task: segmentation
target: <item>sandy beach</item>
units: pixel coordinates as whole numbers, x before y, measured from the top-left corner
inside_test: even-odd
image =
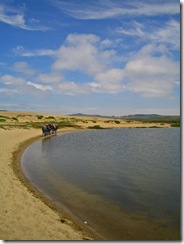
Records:
[[[5,123],[1,123],[0,132],[0,151],[1,183],[0,220],[0,239],[3,240],[86,240],[95,238],[88,234],[73,222],[64,213],[58,213],[53,207],[48,205],[31,187],[25,180],[20,169],[19,163],[21,154],[27,146],[42,137],[41,129],[25,127],[24,129],[22,122],[32,121],[38,119],[34,113],[21,115],[17,112],[12,113],[6,112],[1,112],[0,114],[6,118]],[[122,122],[121,124],[115,123],[113,125],[118,128],[122,127],[140,127],[143,125],[139,122],[135,123],[130,123]],[[112,123],[105,123],[105,119],[96,119],[95,126],[96,124],[107,128],[112,127]],[[88,125],[94,125],[94,119],[89,118]],[[75,128],[60,128],[59,132],[68,130],[72,130]],[[84,123],[78,120],[78,124],[83,124],[82,129],[85,129],[86,122]],[[161,127],[170,127],[170,125],[166,124]],[[153,124],[148,124],[147,127],[153,126]]]

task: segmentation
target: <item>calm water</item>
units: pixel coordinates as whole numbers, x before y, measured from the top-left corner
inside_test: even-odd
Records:
[[[31,145],[24,153],[22,157],[21,164],[23,170],[28,179],[44,194],[48,196],[56,203],[74,217],[79,223],[101,235],[101,238],[110,240],[121,239],[178,239],[180,226],[180,128],[158,129],[147,129],[123,129],[103,130],[81,131],[61,134],[50,138],[41,140]]]

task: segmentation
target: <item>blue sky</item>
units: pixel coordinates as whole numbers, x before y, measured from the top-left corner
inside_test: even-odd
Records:
[[[110,115],[118,116],[139,113],[180,114],[180,2],[176,0],[84,0],[0,0],[0,27],[1,31],[0,54],[0,109],[20,111],[31,111],[63,114],[80,113]]]

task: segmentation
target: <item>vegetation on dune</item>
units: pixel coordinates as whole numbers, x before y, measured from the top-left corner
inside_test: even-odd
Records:
[[[107,128],[101,126],[97,124],[99,117],[98,119],[92,118],[81,118],[79,117],[75,118],[75,117],[47,116],[47,117],[41,114],[34,115],[20,114],[13,116],[15,117],[10,117],[0,114],[0,128],[14,128],[12,127],[20,128],[24,128],[28,129],[33,128],[41,128],[43,124],[53,123],[57,125],[59,129],[60,128],[76,128],[99,129],[105,129]],[[139,116],[127,116],[123,118],[116,119],[114,118],[106,120],[101,120],[99,121],[105,124],[106,123],[117,125],[120,125],[123,121],[127,123],[127,124],[136,122],[140,122],[143,123],[142,128],[149,127],[145,124],[154,123],[158,123],[148,128],[158,128],[162,127],[166,124],[170,124],[171,127],[180,127],[180,116],[156,116],[154,117],[141,115]],[[90,123],[96,124],[94,125],[90,126]],[[89,126],[87,127],[88,122]],[[136,128],[140,128],[142,127],[138,127]]]
[[[107,120],[103,122],[106,123],[111,123],[120,124],[122,122],[118,120]]]
[[[54,116],[47,116],[49,117],[45,117],[45,119],[52,120],[56,120]]]
[[[36,115],[37,119],[41,120],[42,119],[45,117],[42,115]]]
[[[171,123],[171,127],[180,127],[180,120],[179,122]]]
[[[3,119],[9,119],[9,117],[2,115],[0,115],[0,118]]]
[[[6,119],[4,118],[0,118],[0,122],[6,122]]]
[[[180,116],[161,116],[151,117],[147,116],[149,117],[143,116],[132,116],[128,117],[128,121],[126,117],[126,119],[122,118],[122,120],[126,120],[124,121],[131,123],[133,121],[138,121],[144,123],[160,123],[160,125],[162,125],[166,123],[166,124],[170,124],[173,127],[180,127]]]
[[[17,121],[19,120],[15,117],[11,117],[11,120]]]
[[[18,121],[19,120],[15,117],[10,117],[2,115],[0,115],[0,122],[14,121]]]
[[[118,124],[122,123],[120,121],[116,120],[115,119],[114,123]]]
[[[32,117],[32,115],[27,115],[29,114],[25,115],[27,114],[20,114],[16,116],[17,118],[20,117],[27,117],[25,116],[29,117]]]

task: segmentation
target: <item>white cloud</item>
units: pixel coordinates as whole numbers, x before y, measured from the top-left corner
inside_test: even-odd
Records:
[[[171,60],[166,56],[162,55],[154,56],[153,53],[154,46],[149,45],[142,48],[126,65],[124,71],[127,78],[129,82],[130,89],[134,92],[140,93],[144,96],[151,97],[155,97],[170,96],[174,88],[177,84],[176,83],[180,75],[180,67],[179,62]]]
[[[87,86],[84,84],[85,85],[80,85],[74,82],[70,81],[66,81],[61,83],[58,85],[58,90],[62,93],[69,95],[81,94],[85,94],[88,93],[87,88],[86,90]]]
[[[29,64],[25,62],[16,62],[15,64],[14,62],[13,69],[14,71],[22,73],[28,75],[32,75],[36,72],[31,68],[30,68]]]
[[[45,26],[41,26],[37,25],[36,27],[28,26],[25,22],[25,16],[23,12],[19,9],[17,9],[1,4],[0,5],[0,21],[6,24],[16,27],[26,30],[33,31],[45,31],[49,29]]]
[[[7,7],[3,5],[0,5],[0,21],[10,25],[19,27],[25,29],[26,29],[25,21],[24,19],[24,15],[21,13],[15,13],[17,14],[13,13],[16,12]]]
[[[64,78],[63,75],[62,75],[58,73],[44,73],[46,74],[42,74],[37,77],[37,80],[43,83],[47,83],[54,84],[62,82]]]
[[[180,23],[173,19],[166,22],[165,26],[159,27],[154,27],[154,25],[143,25],[138,22],[134,21],[131,23],[126,24],[126,28],[124,23],[124,26],[116,27],[115,32],[117,33],[128,36],[137,37],[142,42],[148,42],[160,44],[168,45],[171,50],[177,49],[178,51],[180,47]]]
[[[112,68],[114,69],[107,70],[101,73],[96,74],[95,78],[94,76],[95,83],[92,82],[91,85],[94,89],[94,90],[98,92],[98,91],[103,92],[109,92],[114,93],[122,91],[124,89],[124,85],[122,85],[124,76],[124,72],[123,69],[122,69]]]
[[[55,59],[51,67],[52,68],[51,72],[41,74],[36,77],[34,82],[11,76],[5,75],[2,79],[5,85],[11,85],[16,84],[22,86],[23,91],[31,87],[41,92],[59,93],[71,95],[77,94],[98,93],[116,93],[126,91],[134,92],[146,97],[156,97],[171,96],[174,89],[178,86],[177,82],[180,76],[180,67],[179,62],[172,60],[172,56],[168,56],[168,50],[165,45],[157,43],[146,45],[126,59],[126,62],[121,60],[125,57],[116,53],[113,49],[109,49],[110,43],[107,39],[101,40],[98,35],[88,34],[70,34],[58,50],[54,51],[55,55]],[[25,62],[17,62],[14,66],[19,71],[24,70],[28,72],[30,71],[29,65]],[[75,80],[75,72],[88,77],[86,81]],[[73,79],[67,78],[67,73],[72,71]],[[135,21],[135,26],[141,28],[141,24]],[[22,51],[23,47],[19,47],[18,50]]]
[[[14,76],[12,75],[4,75],[0,77],[0,83],[1,83],[6,87],[0,88],[4,90],[1,91],[3,91],[10,94],[15,94],[16,96],[17,91],[21,94],[34,94],[35,91],[45,92],[48,91],[53,91],[53,87],[49,85],[44,85],[36,83],[34,83],[23,78]],[[34,89],[31,89],[32,88]]]
[[[141,38],[145,36],[146,34],[144,30],[144,26],[141,24],[135,21],[134,20],[131,24],[131,28],[129,25],[130,25],[130,22],[125,30],[125,27],[117,27],[115,31],[117,33],[129,36],[137,36]]]
[[[25,84],[25,80],[24,79],[19,77],[15,77],[11,75],[7,75],[9,74],[5,75],[4,74],[1,78],[0,76],[0,82],[6,85],[11,86],[11,85],[14,86],[21,86]]]
[[[171,96],[173,89],[177,86],[176,82],[179,78],[179,63],[173,60],[167,56],[167,49],[164,45],[154,44],[145,45],[136,53],[130,57],[125,66],[122,64],[121,68],[114,68],[113,59],[117,57],[116,53],[112,50],[106,49],[104,43],[110,44],[110,42],[105,42],[95,35],[80,35],[74,34],[68,36],[65,42],[57,52],[57,58],[53,65],[53,73],[48,80],[53,78],[54,70],[62,72],[66,70],[69,71],[91,74],[91,80],[81,84],[74,81],[69,81],[65,80],[64,76],[59,78],[55,77],[58,83],[58,91],[69,95],[96,92],[116,93],[128,90],[148,97],[154,97]],[[135,22],[135,25],[141,28],[139,23]],[[103,51],[101,48],[103,44]]]
[[[100,72],[105,69],[105,63],[107,63],[109,58],[113,56],[115,52],[113,50],[109,50],[103,51],[99,50],[98,45],[100,43],[100,39],[98,36],[90,34],[91,35],[86,35],[70,34],[67,38],[65,42],[58,51],[57,54],[57,59],[53,65],[53,69],[58,70],[77,70],[90,74],[95,74],[98,72]]]
[[[147,97],[163,97],[170,96],[172,91],[173,85],[171,82],[157,78],[152,77],[149,79],[150,78],[139,80],[140,79],[135,80],[130,83],[130,90],[136,93],[140,93],[142,96]]]
[[[12,96],[20,94],[20,91],[19,91],[15,89],[1,88],[0,89],[0,94],[3,95],[7,96],[11,96],[14,95]]]
[[[154,33],[150,33],[148,37],[149,38],[154,42],[159,43],[165,43],[170,45],[170,49],[180,49],[180,24],[178,21],[174,20],[171,20],[167,22],[165,27],[157,29]]]
[[[170,1],[151,1],[151,5],[149,1],[115,1],[111,0],[101,1],[101,0],[86,2],[84,1],[80,7],[76,1],[63,1],[55,0],[49,2],[58,8],[63,12],[65,12],[75,18],[80,19],[101,19],[114,18],[126,16],[152,16],[165,15],[178,14],[180,11],[180,6],[178,2]]]
[[[166,75],[168,74],[173,76],[174,75],[179,75],[179,63],[171,62],[167,57],[163,56],[159,57],[148,56],[133,60],[129,62],[128,62],[125,69],[129,76],[143,77],[154,76]]]
[[[48,56],[52,57],[55,56],[56,52],[55,50],[49,49],[45,49],[31,50],[27,50],[22,46],[20,45],[14,48],[13,49],[12,51],[17,55],[25,57],[31,57],[44,56]]]
[[[44,92],[48,91],[52,91],[53,90],[52,86],[39,84],[35,83],[28,81],[30,82],[27,82],[28,85],[33,87]]]

